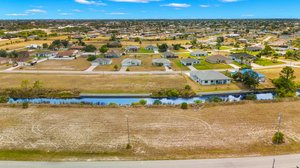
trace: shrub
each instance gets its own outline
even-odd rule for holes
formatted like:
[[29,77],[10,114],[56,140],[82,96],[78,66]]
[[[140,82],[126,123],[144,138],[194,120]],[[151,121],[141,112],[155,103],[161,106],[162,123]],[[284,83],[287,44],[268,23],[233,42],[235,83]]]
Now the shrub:
[[92,56],[88,56],[87,61],[91,61],[89,62],[96,60],[98,58],[96,56],[90,55]]
[[139,101],[139,104],[144,105],[148,104],[147,103],[147,101],[143,99]]
[[187,90],[191,90],[191,86],[190,85],[186,85],[184,89]]
[[29,107],[29,103],[27,102],[23,102],[22,104],[22,108],[25,109],[27,109]]
[[181,109],[188,109],[188,104],[185,102],[184,101],[181,105]]
[[0,103],[7,103],[9,99],[7,96],[0,96]]
[[126,147],[126,149],[129,149],[127,150],[132,149],[132,145],[131,144],[127,144]]
[[161,105],[163,103],[159,100],[155,100],[153,103],[153,105]]
[[108,106],[115,107],[117,107],[119,105],[115,103],[109,103]]
[[272,138],[273,145],[274,144],[280,144],[284,143],[284,134],[281,132],[276,132]]
[[202,101],[200,100],[196,100],[195,99],[194,104],[198,105],[202,103]]
[[215,96],[214,96],[209,98],[208,97],[207,102],[214,103],[224,102],[222,101],[224,100],[219,97]]
[[245,100],[257,100],[257,98],[255,94],[248,94],[245,96]]
[[126,70],[127,72],[131,70],[129,69],[128,67]]

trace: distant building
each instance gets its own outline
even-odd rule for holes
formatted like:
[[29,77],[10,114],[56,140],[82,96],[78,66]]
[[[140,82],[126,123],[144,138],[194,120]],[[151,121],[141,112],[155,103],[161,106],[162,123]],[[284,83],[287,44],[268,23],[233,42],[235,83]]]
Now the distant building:
[[247,53],[233,53],[229,55],[229,58],[241,64],[250,64],[255,60],[258,58],[254,56]]
[[139,49],[139,47],[135,46],[129,46],[124,49],[128,52],[137,52]]
[[142,60],[135,59],[127,58],[123,60],[121,64],[123,65],[121,66],[140,66],[142,62],[140,61]]
[[156,66],[171,66],[171,61],[167,59],[163,58],[157,58],[159,59],[154,59],[152,60],[152,64]]
[[118,51],[113,50],[111,51],[110,51],[104,54],[104,57],[107,58],[120,58],[122,55],[123,54],[118,52]]
[[176,53],[170,52],[164,52],[162,55],[163,58],[178,58],[178,55],[174,54]]
[[94,66],[103,65],[108,65],[112,64],[112,59],[106,58],[99,58],[93,61],[92,62],[93,67]]
[[213,64],[217,64],[224,63],[228,64],[232,63],[232,60],[229,58],[225,56],[219,55],[214,55],[206,58],[206,62],[212,63]]

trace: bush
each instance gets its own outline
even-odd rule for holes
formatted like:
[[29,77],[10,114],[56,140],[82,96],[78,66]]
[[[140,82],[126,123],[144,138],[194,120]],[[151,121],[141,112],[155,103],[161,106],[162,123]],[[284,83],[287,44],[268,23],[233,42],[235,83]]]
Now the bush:
[[7,103],[9,99],[7,96],[0,96],[0,103]]
[[188,109],[188,104],[185,102],[184,101],[181,105],[181,109]]
[[155,100],[153,103],[153,105],[161,105],[163,103],[159,100]]
[[196,100],[195,99],[194,104],[198,105],[202,103],[202,101],[200,100]]
[[96,60],[97,57],[95,56],[90,55],[92,56],[88,56],[87,61],[91,61],[89,62]]
[[255,94],[248,94],[245,96],[245,100],[257,100],[257,98]]
[[280,144],[284,143],[284,134],[281,132],[276,132],[272,138],[273,145],[274,144]]
[[27,109],[29,107],[29,103],[27,102],[23,102],[22,104],[22,108],[25,109]]
[[129,149],[127,150],[132,149],[132,145],[131,144],[127,144],[126,147],[126,149]]
[[208,97],[207,102],[214,103],[224,102],[222,101],[224,100],[219,97],[215,96],[214,96],[209,98]]
[[108,106],[114,107],[118,107],[118,104],[114,103],[109,103]]
[[128,72],[131,70],[128,68],[125,70]]
[[147,103],[147,101],[143,99],[139,101],[139,104],[144,105],[148,104]]

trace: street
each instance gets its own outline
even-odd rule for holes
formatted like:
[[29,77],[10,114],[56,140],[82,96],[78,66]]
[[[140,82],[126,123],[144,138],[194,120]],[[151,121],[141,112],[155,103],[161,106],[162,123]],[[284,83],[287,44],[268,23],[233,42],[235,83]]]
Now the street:
[[0,167],[3,168],[272,168],[273,162],[274,157],[275,159],[275,164],[274,168],[296,168],[296,166],[300,164],[300,153],[295,155],[274,156],[262,157],[253,157],[239,158],[217,159],[191,160],[159,161],[114,161],[92,162],[24,162],[8,161],[4,161],[0,162]]

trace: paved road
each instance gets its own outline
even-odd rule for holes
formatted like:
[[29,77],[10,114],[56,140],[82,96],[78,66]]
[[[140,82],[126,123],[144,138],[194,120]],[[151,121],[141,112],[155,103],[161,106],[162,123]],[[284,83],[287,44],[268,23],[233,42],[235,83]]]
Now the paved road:
[[167,161],[115,161],[93,162],[39,162],[22,162],[6,161],[0,162],[0,167],[3,168],[272,168],[273,160],[275,157],[275,168],[296,168],[296,166],[300,164],[300,154],[296,155],[290,155],[270,157],[256,157],[240,158],[218,159],[194,160],[189,160]]

